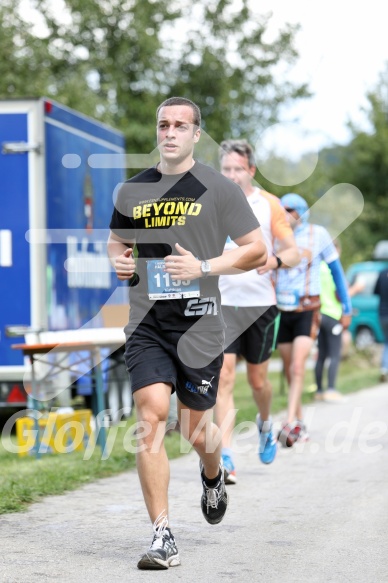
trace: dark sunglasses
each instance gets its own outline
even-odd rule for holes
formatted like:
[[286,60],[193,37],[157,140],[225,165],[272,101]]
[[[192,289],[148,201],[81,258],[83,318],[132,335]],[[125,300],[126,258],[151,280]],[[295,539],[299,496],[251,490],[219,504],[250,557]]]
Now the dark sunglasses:
[[285,210],[290,213],[296,210],[292,208],[285,207]]

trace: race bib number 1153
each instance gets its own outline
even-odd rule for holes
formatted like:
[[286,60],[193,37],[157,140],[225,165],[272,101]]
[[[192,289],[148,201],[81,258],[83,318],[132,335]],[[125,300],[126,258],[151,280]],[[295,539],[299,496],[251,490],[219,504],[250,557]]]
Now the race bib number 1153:
[[147,266],[148,296],[150,300],[163,300],[191,298],[200,296],[199,283],[199,279],[191,280],[172,280],[171,275],[164,270],[165,264],[164,260],[148,260]]

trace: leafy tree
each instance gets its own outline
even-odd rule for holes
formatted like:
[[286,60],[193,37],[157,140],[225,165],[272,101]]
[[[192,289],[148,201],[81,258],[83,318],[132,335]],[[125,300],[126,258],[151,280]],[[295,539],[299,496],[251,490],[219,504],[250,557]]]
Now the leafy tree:
[[[270,15],[256,16],[250,8],[248,0],[242,0],[238,9],[234,8],[235,4],[232,0],[212,0],[198,4],[199,25],[188,30],[181,54],[174,65],[172,76],[175,80],[171,88],[171,93],[189,96],[201,106],[203,113],[205,130],[217,141],[230,137],[236,138],[244,137],[255,143],[262,129],[278,120],[280,107],[288,102],[308,95],[307,87],[303,85],[295,86],[287,81],[286,75],[281,75],[280,71],[296,60],[297,54],[293,44],[298,27],[287,26],[278,32],[277,38],[271,42],[264,40]],[[183,17],[188,23],[192,6],[191,2],[183,9]]]
[[22,97],[38,95],[44,92],[49,82],[50,74],[46,57],[47,48],[42,39],[38,38],[31,32],[29,24],[20,17],[20,0],[3,0],[0,4],[0,98],[15,97]]
[[271,43],[264,39],[270,16],[254,17],[246,0],[242,0],[239,12],[234,11],[232,0],[199,0],[195,5],[187,0],[179,3],[166,0],[63,0],[63,9],[58,12],[58,4],[52,0],[30,0],[41,22],[39,33],[20,17],[20,0],[3,0],[0,11],[0,23],[5,31],[0,38],[0,96],[46,95],[99,119],[112,124],[126,133],[129,152],[146,152],[153,149],[155,137],[154,110],[163,99],[175,94],[185,95],[198,102],[203,111],[206,131],[217,141],[229,136],[243,136],[253,140],[262,127],[276,120],[281,106],[291,100],[307,95],[306,86],[294,86],[286,81],[285,67],[293,64],[297,57],[293,42],[297,27],[286,26]]
[[349,227],[344,235],[343,241],[347,256],[351,256],[353,261],[371,258],[374,246],[380,239],[388,239],[387,230],[388,204],[388,67],[386,72],[382,74],[376,88],[368,94],[369,107],[368,118],[371,127],[371,131],[363,131],[352,125],[353,138],[348,145],[338,149],[339,157],[339,163],[329,168],[330,177],[333,183],[346,182],[353,184],[361,191],[364,199],[364,210],[359,219]]
[[155,103],[161,99],[161,89],[164,83],[162,74],[164,59],[161,53],[162,44],[159,36],[165,22],[176,17],[180,13],[171,9],[171,3],[166,0],[156,0],[149,2],[134,0],[64,0],[65,10],[59,14],[52,0],[34,1],[35,8],[43,18],[47,32],[46,39],[56,83],[48,89],[59,101],[122,129],[125,133],[130,150],[144,152],[153,147],[155,122],[150,114],[155,108]]
[[[379,240],[388,239],[387,231],[388,203],[388,69],[382,74],[376,87],[367,94],[369,105],[366,113],[370,128],[367,132],[350,123],[353,136],[348,145],[327,147],[319,153],[319,159],[317,167],[308,179],[293,186],[285,187],[272,184],[258,173],[257,181],[270,191],[280,196],[291,191],[300,193],[311,205],[334,185],[342,183],[350,183],[360,190],[364,199],[364,208],[362,213],[344,232],[340,237],[342,245],[342,260],[345,266],[358,261],[371,259],[375,245]],[[287,171],[287,162],[273,159],[272,163],[284,164],[283,172]],[[303,164],[303,159],[297,163]]]

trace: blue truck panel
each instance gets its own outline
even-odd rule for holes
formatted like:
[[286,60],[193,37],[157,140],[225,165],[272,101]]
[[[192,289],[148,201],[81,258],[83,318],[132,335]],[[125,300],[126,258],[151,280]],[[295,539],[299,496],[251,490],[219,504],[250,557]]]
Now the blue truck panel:
[[[21,405],[23,401],[23,373],[17,378],[19,368],[24,370],[24,360],[21,350],[11,350],[11,345],[21,341],[6,336],[6,328],[10,326],[29,327],[47,323],[49,330],[78,329],[94,318],[93,327],[103,325],[95,317],[117,287],[117,279],[113,276],[106,253],[106,244],[115,188],[126,178],[124,168],[99,168],[88,166],[89,155],[113,154],[124,155],[124,139],[123,134],[84,115],[46,99],[26,100],[0,100],[0,147],[6,143],[17,147],[0,152],[0,197],[1,201],[0,226],[0,408],[10,402]],[[46,229],[49,236],[46,246],[32,247],[25,234],[36,229]]]
[[[106,254],[106,243],[114,190],[124,178],[123,169],[117,168],[91,168],[88,164],[88,157],[92,154],[112,154],[125,147],[123,137],[112,133],[113,145],[107,142],[107,130],[90,122],[86,124],[83,118],[77,119],[77,125],[66,125],[62,120],[59,126],[49,113],[45,119],[47,211],[47,228],[62,234],[61,243],[55,242],[48,245],[48,279],[49,299],[48,312],[50,329],[78,328],[84,325],[97,313],[113,292],[118,283],[112,276]],[[67,168],[63,163],[63,157],[69,154],[78,158],[79,163]],[[64,120],[75,123],[75,115],[65,111]],[[75,271],[66,271],[63,266],[73,267],[78,263],[80,268]],[[99,262],[100,268],[96,271],[88,271]],[[101,269],[105,260],[107,266],[106,270]]]
[[[21,325],[30,325],[31,318],[29,293],[30,269],[30,262],[29,245],[25,237],[29,227],[28,172],[28,155],[24,153],[16,156],[0,154],[0,174],[1,178],[0,189],[1,210],[0,215],[0,231],[8,236],[0,238],[4,245],[5,240],[11,244],[11,249],[0,249],[0,273],[0,331],[1,335],[0,350],[0,364],[15,365],[23,365],[23,357],[19,352],[11,349],[11,345],[15,340],[6,336],[5,329],[8,324]],[[0,116],[0,142],[10,141],[15,142],[28,140],[27,114],[5,114]],[[7,262],[3,259],[7,255]]]
[[120,148],[123,148],[124,142],[123,134],[120,132],[104,124],[62,105],[50,100],[45,100],[44,105],[46,116],[50,118],[50,119],[70,128],[75,128],[79,131],[93,136],[98,139],[105,141]]

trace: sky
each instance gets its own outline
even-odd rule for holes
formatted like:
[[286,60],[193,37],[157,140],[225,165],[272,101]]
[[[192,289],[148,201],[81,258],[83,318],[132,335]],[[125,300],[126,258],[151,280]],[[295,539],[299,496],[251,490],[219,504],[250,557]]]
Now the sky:
[[[296,37],[296,47],[300,56],[297,64],[292,72],[291,79],[308,82],[313,97],[294,107],[289,108],[283,112],[283,120],[299,118],[297,124],[287,124],[283,128],[287,135],[286,144],[296,131],[296,142],[299,149],[309,149],[311,143],[320,146],[332,143],[347,143],[351,136],[345,123],[350,119],[363,129],[368,129],[367,117],[361,110],[369,105],[365,95],[378,84],[379,74],[383,72],[388,61],[388,53],[386,3],[380,0],[370,0],[366,2],[354,3],[347,0],[327,0],[320,2],[309,0],[252,0],[252,9],[260,14],[272,12],[269,34],[273,33],[286,22],[300,24],[301,28]],[[282,127],[270,128],[263,136],[270,145],[272,133],[277,136],[273,139],[278,143]],[[311,139],[304,139],[298,129],[309,132]]]

